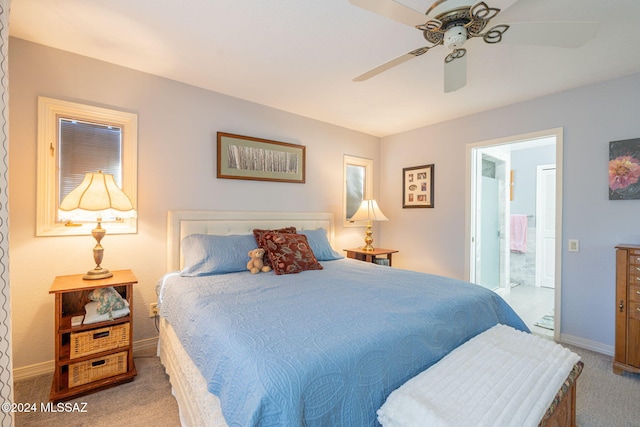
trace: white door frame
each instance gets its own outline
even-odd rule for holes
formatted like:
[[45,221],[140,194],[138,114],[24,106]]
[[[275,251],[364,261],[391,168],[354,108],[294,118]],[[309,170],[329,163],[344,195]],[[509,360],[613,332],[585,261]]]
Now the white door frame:
[[554,128],[552,129],[472,143],[467,144],[466,149],[465,223],[465,279],[471,281],[473,270],[471,259],[475,259],[475,245],[472,240],[476,232],[473,220],[473,213],[476,208],[472,190],[476,188],[476,178],[472,172],[473,153],[476,148],[496,146],[539,139],[551,136],[556,138],[556,208],[555,215],[556,219],[555,240],[555,282],[554,305],[554,340],[558,342],[560,338],[561,300],[562,240],[562,200],[563,178],[563,128]]

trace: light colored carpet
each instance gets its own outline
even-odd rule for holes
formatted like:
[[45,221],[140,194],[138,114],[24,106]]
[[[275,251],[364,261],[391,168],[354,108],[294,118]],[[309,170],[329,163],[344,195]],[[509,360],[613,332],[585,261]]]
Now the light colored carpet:
[[[160,426],[167,427],[180,426],[177,404],[172,394],[168,378],[155,353],[145,351],[143,356],[134,356],[137,374],[134,381],[68,401],[70,403],[86,402],[86,413],[45,413],[41,412],[16,414],[16,427],[64,425],[66,427],[79,427],[84,426],[99,427],[128,426],[153,427]],[[35,402],[39,410],[41,402],[47,403],[53,374],[15,382],[14,394],[15,402]]]
[[577,382],[577,422],[580,427],[640,427],[640,375],[627,373],[618,376],[612,372],[612,357],[579,348],[574,346],[564,345],[580,355],[585,365],[582,373]]
[[[129,425],[145,427],[158,426],[171,427],[180,425],[176,401],[171,394],[168,378],[157,357],[149,356],[135,358],[138,375],[134,381],[74,400],[70,402],[87,402],[88,413],[51,413],[17,414],[16,427],[63,425],[70,427],[89,426],[93,427]],[[577,420],[579,427],[640,427],[640,375],[626,373],[620,376],[612,373],[612,357],[571,346],[566,346],[581,356],[585,366],[578,380],[577,395]],[[40,402],[47,402],[51,383],[51,375],[45,375],[36,378],[15,382],[15,402],[36,402],[39,408]]]

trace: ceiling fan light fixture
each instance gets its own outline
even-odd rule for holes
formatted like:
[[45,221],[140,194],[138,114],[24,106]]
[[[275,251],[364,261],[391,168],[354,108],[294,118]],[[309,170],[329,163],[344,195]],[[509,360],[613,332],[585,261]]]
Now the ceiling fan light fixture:
[[444,35],[443,44],[449,49],[457,49],[463,46],[469,36],[467,30],[464,26],[460,25],[449,28]]

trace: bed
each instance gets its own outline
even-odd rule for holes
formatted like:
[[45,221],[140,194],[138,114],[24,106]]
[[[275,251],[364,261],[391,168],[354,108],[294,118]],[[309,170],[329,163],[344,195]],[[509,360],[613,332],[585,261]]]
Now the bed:
[[[183,424],[189,426],[268,426],[272,425],[343,426],[379,425],[376,412],[391,392],[439,361],[462,344],[498,324],[507,325],[517,330],[528,331],[524,323],[498,295],[479,286],[458,280],[377,265],[345,258],[331,248],[334,234],[333,216],[326,213],[295,213],[171,211],[168,216],[167,274],[158,282],[157,289],[160,305],[159,355],[170,379]],[[317,256],[318,264],[297,274],[249,273],[231,265],[235,254],[246,250],[247,236],[253,237],[253,230],[283,230],[295,226],[297,236],[283,236],[290,233],[272,233],[268,235],[287,242],[307,242]],[[554,399],[554,407],[571,400],[569,386]],[[550,408],[543,419],[550,419],[554,411]],[[211,263],[216,256],[222,260]]]

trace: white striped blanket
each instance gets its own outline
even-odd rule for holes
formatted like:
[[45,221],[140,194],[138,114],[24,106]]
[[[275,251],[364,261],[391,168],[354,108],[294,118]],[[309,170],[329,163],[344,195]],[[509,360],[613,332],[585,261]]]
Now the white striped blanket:
[[408,381],[392,393],[378,411],[378,419],[384,427],[441,426],[534,427],[538,425],[562,384],[580,358],[573,352],[552,341],[499,324],[473,338],[450,353],[437,363]]

